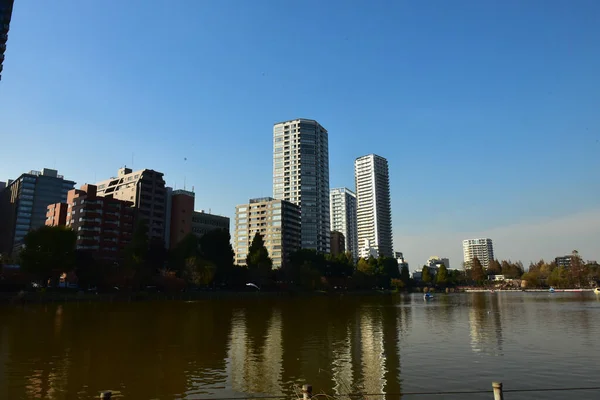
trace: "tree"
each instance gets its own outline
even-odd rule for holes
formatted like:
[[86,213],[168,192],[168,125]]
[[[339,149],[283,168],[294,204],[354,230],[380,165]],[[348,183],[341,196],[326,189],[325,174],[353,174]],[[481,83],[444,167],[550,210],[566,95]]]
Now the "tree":
[[502,272],[502,267],[499,261],[497,260],[490,260],[489,265],[487,269],[487,275],[500,275]]
[[205,286],[209,285],[212,281],[214,277],[215,271],[215,266],[210,262],[197,257],[192,256],[186,259],[185,266],[184,275],[187,281],[192,284],[200,286],[201,285]]
[[485,273],[483,269],[483,267],[480,261],[476,256],[471,262],[470,265],[470,276],[473,281],[480,283],[484,281],[485,279]]
[[533,270],[523,274],[521,279],[526,281],[527,285],[527,287],[536,287],[540,285],[539,277],[539,273],[535,269]]
[[234,263],[234,251],[231,245],[231,237],[228,231],[224,229],[216,229],[206,233],[200,238],[199,242],[202,258],[214,264],[217,270],[228,272],[232,267]]
[[375,266],[367,260],[363,258],[360,258],[357,263],[357,265],[356,269],[366,275],[370,276],[375,275],[375,271],[376,265]]
[[177,243],[175,247],[170,251],[169,258],[170,259],[169,266],[172,269],[183,273],[186,268],[188,259],[192,257],[200,257],[200,245],[198,237],[194,233],[189,233]]
[[246,259],[246,265],[251,272],[251,276],[261,283],[264,283],[272,270],[272,261],[264,244],[263,236],[258,232],[256,232],[248,252]]
[[443,287],[446,286],[449,282],[448,272],[446,267],[443,263],[440,267],[436,276],[436,284]]
[[426,284],[428,284],[432,282],[432,276],[431,274],[428,266],[424,265],[422,269],[422,281]]
[[44,226],[27,234],[24,239],[24,249],[20,252],[21,266],[24,271],[33,273],[38,275],[45,281],[49,279],[57,278],[62,272],[71,272],[75,267],[75,252],[77,236],[75,232],[69,228],[60,226],[54,227]]
[[587,275],[586,267],[577,250],[573,250],[571,254],[570,267],[570,271],[573,285],[577,287],[582,287],[586,285]]
[[403,264],[401,268],[400,277],[400,278],[404,283],[407,287],[409,285],[410,279],[410,274],[409,269],[407,264]]

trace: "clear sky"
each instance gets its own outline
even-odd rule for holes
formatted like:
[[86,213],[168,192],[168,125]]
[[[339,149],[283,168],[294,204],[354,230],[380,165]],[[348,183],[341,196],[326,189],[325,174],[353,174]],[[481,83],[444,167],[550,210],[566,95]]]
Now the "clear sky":
[[36,1],[16,0],[0,86],[0,173],[2,181],[32,169],[53,168],[80,184],[107,179],[123,165],[160,170],[170,186],[196,188],[196,208],[233,217],[235,204],[272,193],[272,124],[298,117],[316,119],[329,130],[331,187],[354,187],[353,160],[371,152],[388,158],[390,165],[395,250],[404,252],[412,268],[423,264],[429,255],[450,256],[452,267],[462,263],[462,238],[492,236],[498,258],[523,259],[551,258],[578,248],[585,259],[600,259],[600,2],[595,0],[461,1],[390,1],[170,0]]

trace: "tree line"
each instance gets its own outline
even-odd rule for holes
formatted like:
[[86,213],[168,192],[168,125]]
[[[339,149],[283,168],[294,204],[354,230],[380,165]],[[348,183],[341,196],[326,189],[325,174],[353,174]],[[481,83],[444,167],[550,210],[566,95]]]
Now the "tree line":
[[142,221],[136,225],[131,241],[117,260],[107,260],[90,252],[76,248],[76,233],[67,227],[43,227],[27,234],[24,240],[25,245],[19,256],[20,268],[43,282],[56,282],[62,273],[71,272],[77,277],[80,287],[117,287],[139,290],[152,285],[168,290],[179,290],[201,288],[225,288],[235,290],[246,289],[249,282],[263,289],[350,290],[393,289],[400,290],[422,285],[444,287],[460,285],[486,285],[490,275],[503,275],[508,279],[524,279],[530,287],[548,285],[559,287],[584,286],[598,277],[598,265],[586,265],[576,253],[570,268],[558,267],[553,263],[532,263],[526,274],[521,262],[491,260],[486,270],[476,258],[463,270],[448,270],[443,264],[434,276],[428,267],[423,267],[421,281],[412,281],[407,265],[399,266],[396,259],[383,257],[354,260],[350,252],[335,256],[305,249],[292,253],[280,268],[275,269],[262,236],[257,232],[249,248],[244,266],[235,265],[229,231],[216,229],[199,238],[190,233],[171,250],[166,250],[162,242],[150,240],[147,225]]

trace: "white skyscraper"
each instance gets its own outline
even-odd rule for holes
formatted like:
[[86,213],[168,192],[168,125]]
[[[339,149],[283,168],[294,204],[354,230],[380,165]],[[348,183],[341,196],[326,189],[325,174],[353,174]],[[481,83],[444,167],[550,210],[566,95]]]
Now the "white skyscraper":
[[314,249],[320,252],[328,253],[330,249],[329,177],[328,136],[327,130],[320,125],[317,121],[304,119],[298,119],[275,124],[273,130],[274,151],[273,156],[273,197],[291,202],[300,206],[301,212],[301,247],[307,249]]
[[359,251],[361,257],[367,257],[371,255],[394,257],[393,249],[390,195],[388,163],[386,159],[377,155],[372,154],[355,159],[355,174],[357,205],[357,230]]
[[493,246],[492,239],[486,238],[479,238],[477,239],[469,239],[463,240],[463,252],[465,265],[467,265],[475,258],[477,257],[484,269],[488,269],[490,261],[494,259]]
[[330,208],[331,230],[340,232],[344,235],[345,241],[345,250],[351,252],[354,258],[358,258],[358,241],[356,215],[356,194],[347,188],[335,188],[330,190]]

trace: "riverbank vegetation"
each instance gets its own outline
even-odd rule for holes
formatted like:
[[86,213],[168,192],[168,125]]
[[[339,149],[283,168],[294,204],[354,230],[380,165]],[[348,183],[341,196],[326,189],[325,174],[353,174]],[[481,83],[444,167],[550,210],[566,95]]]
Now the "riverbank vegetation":
[[[501,287],[508,284],[519,287],[524,280],[526,287],[584,287],[592,285],[600,278],[598,264],[585,264],[574,251],[570,268],[540,261],[530,265],[526,273],[521,262],[492,260],[486,270],[476,258],[464,270],[449,270],[443,265],[434,270],[424,265],[420,280],[412,280],[407,265],[399,266],[395,259],[383,257],[353,260],[351,254],[328,255],[305,249],[294,252],[281,268],[275,269],[261,235],[257,233],[252,242],[244,266],[235,265],[229,232],[222,230],[211,231],[200,238],[192,234],[187,235],[174,249],[166,251],[161,244],[148,240],[148,227],[143,223],[137,225],[130,244],[123,250],[120,259],[107,259],[100,254],[76,248],[76,234],[66,227],[45,227],[29,233],[25,239],[25,247],[16,260],[2,259],[6,263],[21,264],[19,269],[4,268],[0,277],[0,290],[11,291],[32,288],[32,283],[39,288],[47,287],[70,286],[85,290],[135,292],[153,290],[173,293],[177,292],[210,290],[249,291],[355,291],[384,290],[399,291],[464,287]],[[504,283],[492,279],[501,274]]]

